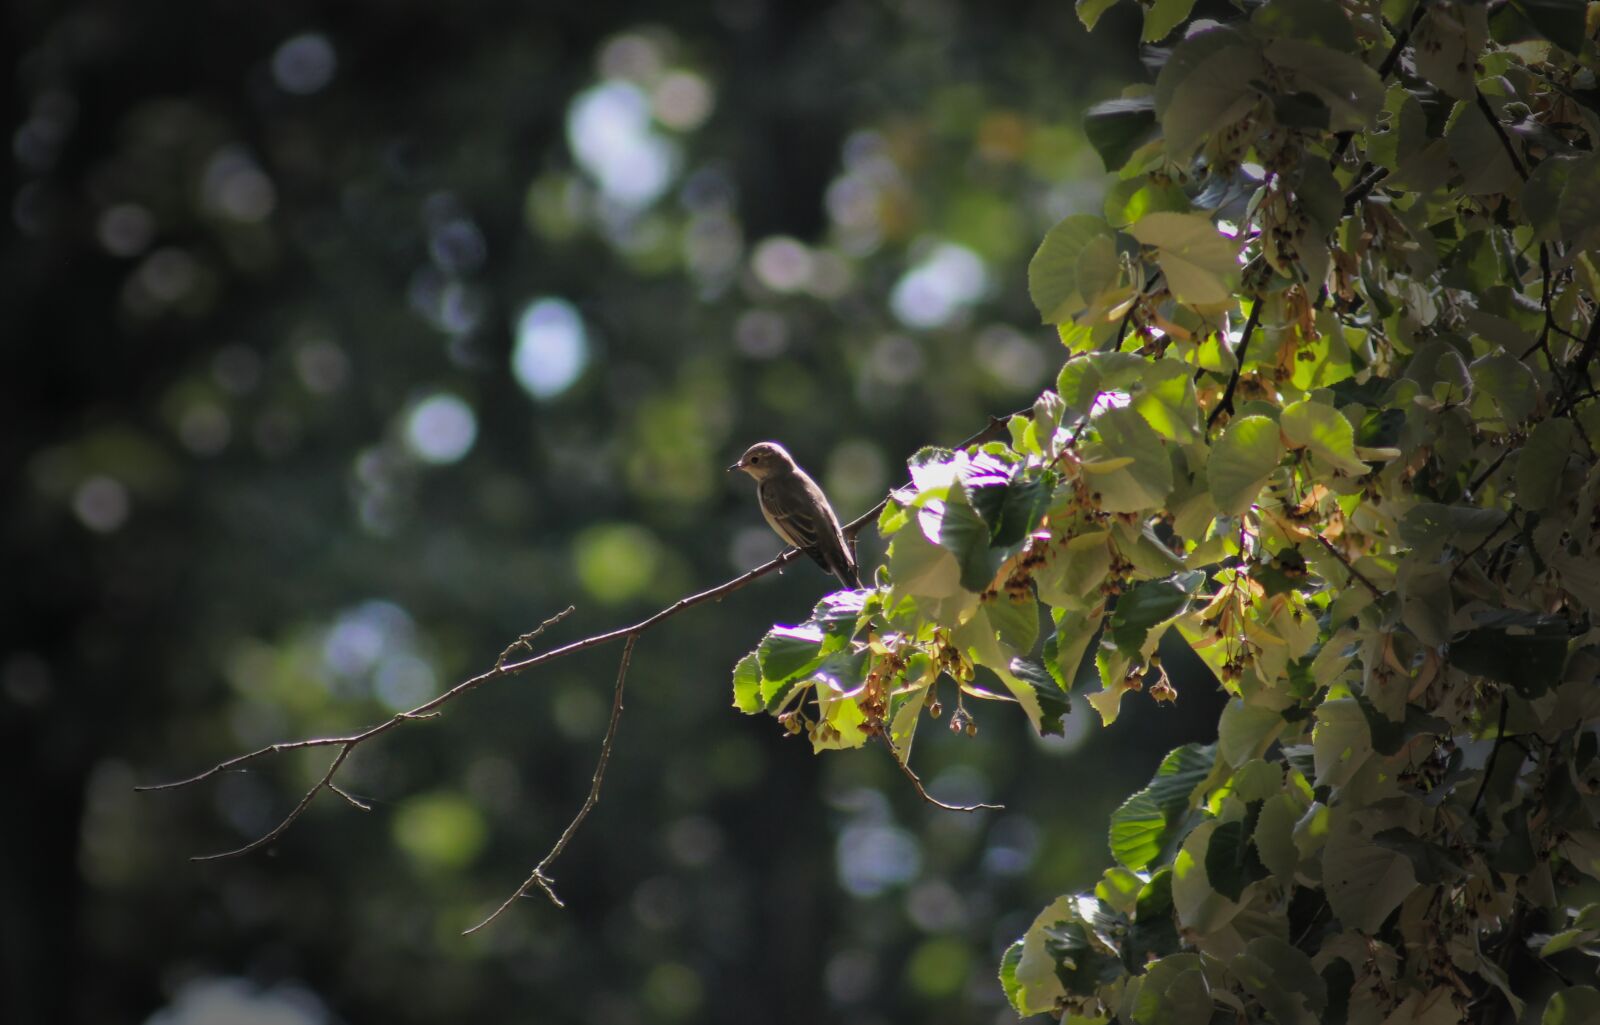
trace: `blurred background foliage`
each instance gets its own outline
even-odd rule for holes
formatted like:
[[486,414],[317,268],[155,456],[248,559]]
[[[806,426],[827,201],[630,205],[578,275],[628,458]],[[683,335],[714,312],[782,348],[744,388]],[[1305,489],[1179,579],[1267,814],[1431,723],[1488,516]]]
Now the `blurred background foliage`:
[[1173,709],[1140,704],[1103,732],[1077,707],[1064,742],[1040,743],[1012,709],[982,708],[975,739],[926,730],[914,757],[936,794],[1006,802],[1008,811],[963,817],[922,805],[880,749],[822,758],[729,707],[729,669],[771,623],[800,621],[829,582],[807,563],[672,621],[641,640],[605,797],[554,873],[569,910],[531,900],[478,936],[457,935],[518,884],[574,811],[591,775],[618,652],[592,652],[492,687],[358,751],[343,779],[374,811],[323,800],[268,853],[197,865],[185,857],[236,845],[270,827],[325,764],[326,751],[279,759],[184,792],[136,796],[132,785],[187,774],[249,746],[368,725],[490,665],[504,644],[570,602],[579,610],[546,638],[554,643],[618,625],[775,554],[748,484],[721,471],[750,441],[778,436],[822,479],[846,518],[872,505],[922,443],[952,441],[1032,399],[1062,359],[1025,295],[1025,261],[1050,223],[1101,204],[1101,165],[1078,128],[1082,108],[1139,78],[1132,9],[1113,11],[1091,39],[1066,4],[883,0],[575,4],[84,0],[7,6],[11,156],[1,315],[0,460],[6,499],[0,730],[12,808],[0,856],[0,1019],[10,1022],[960,1022],[1013,1020],[994,976],[1000,951],[1054,895],[1090,884],[1106,863],[1105,818],[1167,751],[1212,723],[1213,688],[1191,685]]

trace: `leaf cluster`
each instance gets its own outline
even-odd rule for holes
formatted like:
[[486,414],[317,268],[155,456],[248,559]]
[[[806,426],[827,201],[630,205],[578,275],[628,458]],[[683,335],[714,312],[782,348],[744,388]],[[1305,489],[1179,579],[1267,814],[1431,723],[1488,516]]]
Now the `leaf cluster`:
[[[1269,0],[1230,24],[1195,22],[1158,60],[1156,79],[1088,112],[1087,131],[1114,176],[1102,215],[1069,216],[1046,234],[1028,271],[1031,296],[1068,351],[1055,388],[1010,422],[1009,439],[961,451],[923,450],[878,522],[890,548],[873,590],[829,597],[806,625],[775,628],[735,673],[738,707],[780,715],[822,747],[855,745],[882,731],[903,751],[947,676],[961,697],[1011,699],[1041,732],[1057,732],[1081,664],[1092,662],[1100,689],[1087,698],[1108,725],[1129,693],[1175,696],[1155,649],[1176,630],[1230,694],[1212,745],[1178,748],[1110,821],[1111,868],[1092,891],[1055,900],[1004,956],[1000,977],[1015,1010],[1082,1022],[1446,1023],[1543,1001],[1545,1023],[1596,1019],[1597,906],[1580,898],[1600,875],[1600,631],[1600,472],[1594,356],[1600,345],[1600,172],[1595,7],[1557,1],[1489,6],[1440,0]],[[1190,2],[1145,4],[1145,39],[1157,42],[1188,18]],[[1110,2],[1079,0],[1090,27]]]

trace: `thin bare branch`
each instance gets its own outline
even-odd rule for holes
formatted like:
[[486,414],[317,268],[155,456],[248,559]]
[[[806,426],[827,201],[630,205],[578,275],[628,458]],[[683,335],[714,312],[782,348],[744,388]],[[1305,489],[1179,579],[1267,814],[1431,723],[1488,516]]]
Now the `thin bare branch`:
[[354,740],[343,745],[321,778],[308,789],[297,804],[279,824],[263,835],[239,848],[207,855],[192,856],[191,861],[207,861],[244,855],[273,842],[287,830],[306,810],[320,791],[331,786],[335,774],[356,745]]
[[882,739],[891,756],[904,774],[912,783],[919,794],[926,802],[945,810],[970,813],[982,810],[1002,810],[1005,805],[983,803],[964,805],[946,803],[935,798],[928,792],[920,778],[910,766],[908,762],[895,747],[887,732],[880,732],[876,734]]
[[638,634],[629,634],[626,639],[620,659],[609,722],[602,741],[601,751],[587,796],[577,813],[552,847],[517,890],[484,919],[464,931],[462,935],[469,935],[491,924],[514,903],[536,886],[541,889],[556,907],[565,907],[553,888],[553,879],[544,872],[564,851],[582,823],[598,803],[604,774],[612,752],[623,706],[623,696],[626,677]]
[[[791,548],[757,567],[706,590],[686,596],[637,623],[584,638],[538,654],[532,654],[532,640],[573,612],[570,606],[518,638],[502,652],[492,669],[466,679],[423,703],[356,733],[275,743],[229,758],[194,776],[170,782],[138,786],[137,791],[169,790],[190,786],[271,755],[294,750],[332,746],[340,749],[324,775],[305,794],[287,816],[270,831],[238,849],[198,857],[193,860],[209,860],[243,855],[275,841],[302,815],[320,791],[329,789],[356,807],[365,808],[365,804],[334,784],[334,777],[352,750],[408,721],[435,718],[445,705],[490,681],[517,675],[542,664],[625,638],[630,648],[637,636],[666,620],[696,606],[719,600],[801,557],[802,551]],[[1009,416],[1033,414],[1031,406],[1002,418],[992,416],[987,426],[956,445],[962,448],[1004,435]],[[845,536],[853,541],[862,529],[876,520],[888,497],[844,527]],[[530,656],[519,661],[508,661],[509,656],[520,648],[530,651]]]

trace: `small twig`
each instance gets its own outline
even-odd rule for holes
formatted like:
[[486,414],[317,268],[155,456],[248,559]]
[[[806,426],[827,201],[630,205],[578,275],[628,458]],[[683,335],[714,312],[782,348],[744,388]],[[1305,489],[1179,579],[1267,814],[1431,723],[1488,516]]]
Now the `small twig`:
[[945,810],[970,813],[982,810],[1002,810],[1005,806],[998,804],[981,803],[970,805],[960,805],[947,803],[934,798],[926,789],[919,777],[909,765],[908,761],[901,756],[886,732],[876,734],[881,738],[892,757],[901,770],[912,783],[921,797],[929,803]]
[[1346,216],[1354,212],[1357,205],[1368,197],[1376,188],[1390,173],[1388,168],[1379,167],[1372,171],[1354,185],[1344,196],[1343,211]]
[[1353,578],[1365,586],[1374,597],[1380,599],[1384,596],[1384,592],[1354,566],[1352,561],[1341,552],[1324,536],[1317,534],[1316,539],[1328,552],[1341,562]]
[[1469,809],[1469,816],[1475,815],[1484,796],[1497,758],[1506,738],[1505,732],[1508,710],[1508,700],[1506,694],[1502,691],[1498,718],[1496,738],[1485,767],[1484,774]]
[[532,654],[534,650],[531,642],[542,634],[549,628],[564,619],[575,611],[575,606],[569,605],[568,607],[547,619],[534,629],[523,634],[504,649],[496,661],[496,667],[503,667],[512,654],[520,648]]
[[599,758],[584,802],[554,845],[515,892],[480,922],[464,931],[462,935],[469,935],[491,924],[514,903],[528,894],[531,888],[538,886],[556,907],[566,906],[553,889],[553,879],[544,872],[564,851],[583,822],[598,802],[605,770],[612,752],[623,706],[624,685],[638,634],[629,634],[625,641],[619,663],[610,717],[603,739]]
[[335,783],[330,781],[327,788],[358,810],[365,811],[373,810],[371,803],[356,797]]
[[1251,335],[1257,327],[1261,310],[1264,303],[1258,296],[1253,302],[1242,330],[1238,347],[1234,354],[1236,365],[1231,373],[1223,394],[1217,405],[1206,418],[1206,428],[1208,432],[1225,409],[1231,415],[1233,411],[1233,397],[1240,378]]

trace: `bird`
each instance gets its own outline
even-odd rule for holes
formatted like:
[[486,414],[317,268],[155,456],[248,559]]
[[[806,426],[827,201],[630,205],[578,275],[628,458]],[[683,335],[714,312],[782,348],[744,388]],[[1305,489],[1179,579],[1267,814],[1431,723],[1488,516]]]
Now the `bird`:
[[740,469],[757,481],[758,503],[767,522],[783,541],[807,554],[849,589],[859,589],[861,585],[858,568],[835,513],[822,490],[780,443],[766,440],[750,446],[736,463],[727,468],[728,472]]

